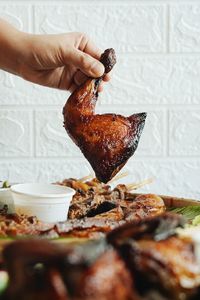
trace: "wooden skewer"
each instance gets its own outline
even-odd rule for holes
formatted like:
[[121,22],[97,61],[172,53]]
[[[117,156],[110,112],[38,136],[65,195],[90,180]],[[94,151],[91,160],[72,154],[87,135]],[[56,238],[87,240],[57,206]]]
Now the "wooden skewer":
[[128,185],[126,185],[129,191],[137,189],[142,187],[153,182],[155,180],[152,178],[148,178],[150,179],[147,179],[138,183],[126,184]]
[[90,174],[88,175],[83,177],[78,180],[81,181],[83,182],[94,177],[92,176],[94,175]]
[[114,182],[115,181],[125,177],[129,175],[129,172],[126,172],[122,173],[116,176],[108,182],[109,184]]

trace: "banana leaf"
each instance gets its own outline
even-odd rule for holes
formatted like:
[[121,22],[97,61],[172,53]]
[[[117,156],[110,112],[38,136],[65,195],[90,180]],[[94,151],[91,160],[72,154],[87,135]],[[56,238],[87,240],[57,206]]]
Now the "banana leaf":
[[[197,220],[199,220],[199,222],[198,222],[200,225],[200,210],[200,206],[188,206],[184,207],[179,207],[174,208],[174,207],[168,209],[171,211],[171,212],[183,215],[188,221],[188,222],[193,223],[193,222],[197,223]],[[194,224],[194,225],[198,225],[198,224]]]

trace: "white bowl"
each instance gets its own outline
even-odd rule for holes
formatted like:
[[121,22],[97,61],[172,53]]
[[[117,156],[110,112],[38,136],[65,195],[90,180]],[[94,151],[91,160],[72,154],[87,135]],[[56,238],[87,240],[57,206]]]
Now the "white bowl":
[[68,213],[70,202],[75,192],[74,190],[68,187],[57,185],[52,184],[34,183],[27,183],[23,184],[18,184],[11,186],[11,190],[14,202],[15,209],[16,213],[20,214],[24,214],[30,216],[36,216],[39,220],[44,222],[53,223],[61,221],[66,221]]
[[13,213],[14,211],[14,204],[10,188],[0,188],[0,208],[3,208],[5,204],[6,205],[8,206],[8,213]]

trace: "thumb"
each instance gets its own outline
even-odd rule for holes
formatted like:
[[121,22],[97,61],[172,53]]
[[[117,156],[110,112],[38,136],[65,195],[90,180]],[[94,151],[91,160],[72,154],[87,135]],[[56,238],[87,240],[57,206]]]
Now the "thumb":
[[95,78],[100,77],[104,74],[105,70],[104,65],[99,61],[88,54],[74,48],[71,53],[70,57],[67,58],[69,59],[71,64],[72,64],[79,69],[85,74],[90,77],[94,77]]

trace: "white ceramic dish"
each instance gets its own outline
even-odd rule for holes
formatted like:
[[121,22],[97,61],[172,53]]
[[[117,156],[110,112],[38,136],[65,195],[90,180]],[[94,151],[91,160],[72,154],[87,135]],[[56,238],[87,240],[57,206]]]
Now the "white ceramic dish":
[[24,214],[30,216],[36,216],[39,220],[44,222],[53,223],[61,221],[66,221],[68,213],[70,202],[75,192],[72,188],[52,184],[34,183],[26,183],[24,184],[18,184],[11,186],[11,190],[14,202],[15,211],[19,214]]

